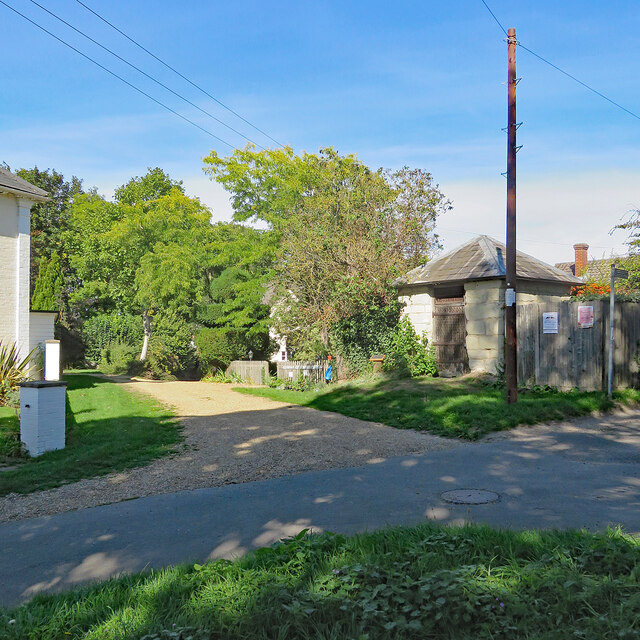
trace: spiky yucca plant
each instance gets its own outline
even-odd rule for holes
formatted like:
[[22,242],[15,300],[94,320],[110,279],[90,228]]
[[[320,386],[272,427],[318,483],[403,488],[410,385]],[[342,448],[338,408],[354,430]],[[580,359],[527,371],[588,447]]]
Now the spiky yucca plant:
[[31,362],[33,358],[35,350],[31,352],[21,361],[18,348],[15,343],[3,344],[0,341],[0,406],[4,406],[7,402],[9,395],[18,388],[19,383],[27,379]]

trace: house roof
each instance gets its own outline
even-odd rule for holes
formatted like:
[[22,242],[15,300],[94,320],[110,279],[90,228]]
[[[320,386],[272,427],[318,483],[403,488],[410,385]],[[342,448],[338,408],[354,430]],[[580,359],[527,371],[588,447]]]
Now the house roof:
[[48,195],[47,192],[39,188],[2,167],[0,167],[0,192],[8,193],[36,201],[45,201]]
[[[435,284],[459,282],[505,277],[506,246],[487,235],[481,235],[432,261],[414,269],[395,281],[396,286],[419,284]],[[567,284],[580,284],[582,281],[571,274],[552,266],[524,253],[518,251],[516,262],[517,278]]]
[[[620,260],[620,258],[606,258],[604,259],[596,259],[588,261],[586,270],[581,274],[580,279],[586,282],[608,282],[609,280],[611,265],[615,262]],[[575,275],[575,261],[571,262],[566,262],[556,263],[555,267],[570,274]]]

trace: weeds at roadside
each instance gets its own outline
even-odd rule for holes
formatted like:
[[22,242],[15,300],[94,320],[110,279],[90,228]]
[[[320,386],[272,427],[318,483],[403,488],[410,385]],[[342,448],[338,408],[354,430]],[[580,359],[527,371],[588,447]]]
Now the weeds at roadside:
[[242,383],[243,381],[242,377],[236,372],[232,372],[227,375],[223,370],[219,369],[215,373],[211,373],[201,378],[201,381],[204,382],[225,384],[238,383]]
[[395,528],[348,537],[329,533],[310,535],[305,531],[270,548],[258,550],[234,562],[220,560],[203,564],[190,564],[112,580],[62,594],[38,596],[21,608],[0,612],[0,638],[32,640],[114,640],[230,640],[234,638],[295,640],[299,638],[386,640],[432,638],[475,640],[526,638],[553,640],[568,638],[637,640],[640,609],[640,547],[638,540],[613,529],[597,535],[581,531],[508,531],[473,525],[445,528],[431,523],[412,528]]

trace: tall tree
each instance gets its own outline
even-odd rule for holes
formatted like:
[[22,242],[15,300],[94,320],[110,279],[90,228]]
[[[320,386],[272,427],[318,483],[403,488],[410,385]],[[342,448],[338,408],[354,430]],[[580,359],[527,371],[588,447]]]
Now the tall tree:
[[126,183],[115,189],[114,198],[119,204],[134,205],[155,200],[163,196],[169,195],[175,188],[184,195],[184,190],[182,181],[174,181],[168,174],[158,167],[154,168],[148,167],[148,171],[144,176],[132,178]]
[[199,263],[205,264],[210,230],[210,211],[197,200],[187,197],[177,188],[167,195],[135,205],[108,202],[94,194],[83,195],[71,209],[71,227],[68,243],[71,263],[81,280],[81,285],[75,296],[77,301],[89,302],[91,307],[107,311],[113,309],[141,314],[144,344],[140,359],[145,358],[152,327],[152,316],[160,310],[171,309],[187,317],[194,310],[200,284]]
[[640,290],[640,208],[630,212],[624,223],[617,225],[614,229],[628,230],[629,234],[626,244],[629,248],[629,254],[627,258],[622,261],[622,266],[629,271],[629,278],[622,283],[622,289],[627,293]]
[[206,326],[215,327],[227,326],[244,330],[251,334],[269,334],[269,307],[264,301],[273,273],[272,253],[268,246],[268,232],[233,223],[219,223],[212,228],[210,250],[210,259],[207,271],[207,288],[205,296],[198,310],[197,319]]
[[290,148],[258,152],[248,147],[222,159],[214,151],[205,159],[206,171],[231,192],[236,220],[252,220],[266,224],[275,267],[274,276],[280,302],[276,307],[276,323],[282,335],[298,333],[301,341],[309,341],[319,337],[326,347],[330,325],[369,308],[373,304],[384,305],[396,296],[390,284],[399,274],[427,260],[438,244],[435,225],[438,216],[451,207],[428,173],[421,170],[404,168],[398,171],[371,170],[352,155],[343,156],[331,148],[321,149],[319,153],[296,156]]
[[62,174],[53,169],[41,170],[36,166],[31,169],[22,168],[17,171],[17,175],[47,192],[49,198],[46,202],[34,204],[31,209],[31,289],[33,293],[40,264],[42,258],[50,258],[55,251],[62,261],[61,265],[65,278],[71,277],[65,259],[65,248],[63,244],[63,236],[68,224],[68,211],[75,198],[83,192],[81,180],[74,175],[68,182]]
[[62,266],[59,254],[54,251],[49,258],[43,256],[40,261],[38,275],[36,279],[31,302],[32,310],[59,311],[62,309],[63,278]]

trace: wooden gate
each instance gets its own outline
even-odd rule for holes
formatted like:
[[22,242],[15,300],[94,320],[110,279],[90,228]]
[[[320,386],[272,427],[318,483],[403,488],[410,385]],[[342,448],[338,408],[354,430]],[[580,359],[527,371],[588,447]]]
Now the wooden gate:
[[461,375],[468,370],[468,359],[466,349],[466,328],[464,308],[464,296],[454,298],[435,298],[433,309],[433,343],[436,348],[436,357],[440,375],[447,377]]

